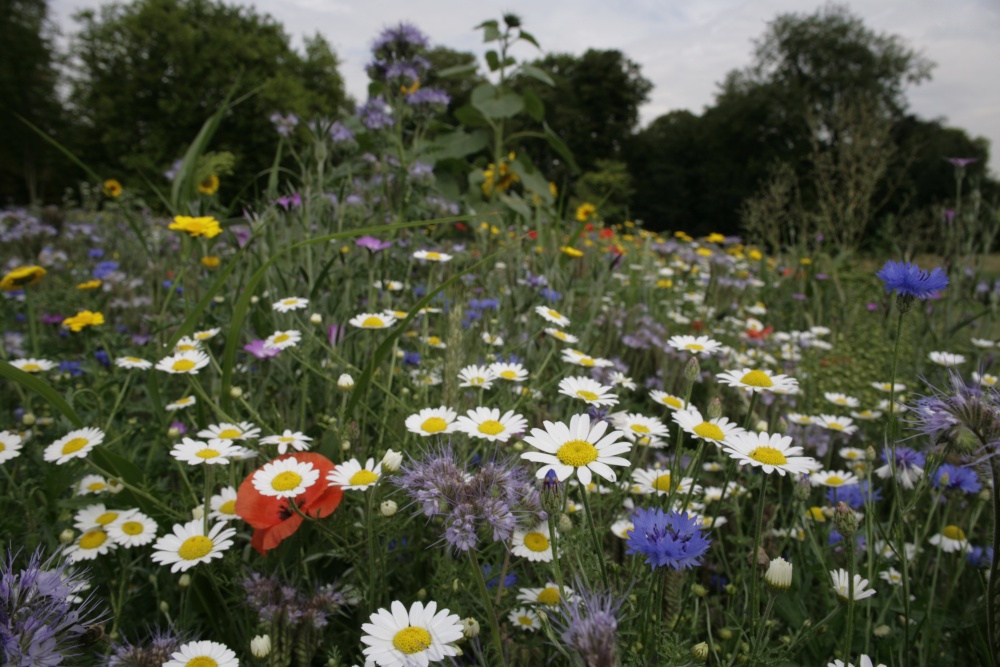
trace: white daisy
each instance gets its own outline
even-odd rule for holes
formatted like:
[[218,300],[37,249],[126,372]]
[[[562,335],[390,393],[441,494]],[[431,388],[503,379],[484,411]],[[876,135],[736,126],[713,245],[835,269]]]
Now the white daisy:
[[726,443],[734,436],[744,432],[742,428],[731,422],[726,417],[705,420],[698,409],[692,407],[686,410],[678,410],[673,413],[672,418],[683,430],[696,438],[719,445]]
[[310,462],[298,460],[294,458],[288,458],[271,461],[253,473],[252,483],[254,487],[261,495],[282,498],[294,498],[303,493],[319,479],[320,472]]
[[210,499],[210,509],[209,518],[221,521],[230,521],[238,518],[236,514],[235,507],[237,496],[237,491],[233,486],[228,486],[221,489],[219,494],[213,495]]
[[44,451],[43,459],[61,465],[74,458],[85,458],[92,449],[103,442],[105,435],[99,428],[84,428],[72,431],[48,446]]
[[527,380],[529,374],[522,364],[510,362],[494,362],[489,367],[496,377],[495,378],[513,382],[522,382]]
[[330,485],[335,485],[347,490],[363,491],[375,485],[381,477],[382,471],[382,462],[376,464],[374,458],[368,458],[363,467],[357,459],[352,458],[348,461],[341,463],[328,473],[326,478]]
[[614,405],[618,403],[617,397],[611,393],[612,387],[602,385],[598,382],[590,378],[579,376],[574,376],[562,379],[559,384],[559,393],[581,400],[586,403],[597,407]]
[[373,282],[373,286],[378,290],[395,291],[399,291],[403,290],[405,286],[403,282],[392,280],[377,280]]
[[[97,494],[105,492],[109,490],[109,486],[106,479],[103,476],[95,474],[85,475],[79,482],[74,485],[76,491],[76,495],[82,495]],[[2,457],[2,452],[0,452],[0,463],[4,460]],[[2,442],[2,433],[0,433],[0,442]]]
[[850,414],[853,418],[866,421],[873,421],[878,419],[882,416],[882,412],[865,409],[860,411],[850,411]]
[[196,340],[200,342],[211,339],[217,335],[221,332],[221,328],[213,328],[211,329],[195,332],[192,337]]
[[437,349],[447,349],[447,344],[438,336],[428,336],[421,339],[427,346],[433,347]]
[[496,376],[490,368],[486,366],[471,365],[465,367],[459,372],[458,377],[462,381],[459,386],[486,389],[491,388]]
[[541,628],[541,623],[537,613],[525,607],[520,607],[511,611],[508,616],[509,622],[515,627],[520,630],[528,632],[534,632]]
[[454,257],[449,254],[435,251],[419,250],[413,253],[413,257],[418,260],[438,262],[448,262]]
[[361,642],[366,645],[363,652],[367,659],[380,667],[425,667],[431,663],[443,661],[446,657],[459,655],[460,650],[452,645],[464,637],[459,616],[446,609],[438,611],[436,602],[432,601],[425,605],[419,601],[413,603],[408,611],[401,601],[392,601],[391,611],[383,608],[371,615],[369,623],[363,624]]
[[588,414],[572,416],[568,426],[560,422],[543,421],[544,429],[532,429],[531,435],[524,437],[525,442],[542,451],[521,453],[521,458],[545,464],[536,473],[537,478],[544,479],[549,470],[554,470],[559,481],[563,482],[575,472],[583,485],[590,485],[593,472],[610,482],[617,482],[617,476],[610,466],[630,466],[629,460],[616,455],[628,452],[632,445],[621,440],[623,434],[617,430],[607,433],[608,423],[598,420],[592,424]]
[[74,516],[74,527],[78,530],[84,531],[96,528],[106,529],[110,525],[116,522],[123,520],[139,510],[133,509],[120,510],[116,509],[109,509],[103,504],[93,504],[78,510]]
[[719,350],[723,345],[707,336],[676,335],[667,340],[667,345],[677,350],[690,352],[702,356],[709,356]]
[[668,437],[669,429],[661,420],[635,413],[627,413],[623,412],[612,415],[612,421],[615,428],[623,432],[625,438],[633,442],[643,438],[655,439]]
[[864,461],[866,457],[866,451],[859,448],[846,447],[838,450],[839,455],[846,460],[851,461]]
[[986,339],[982,339],[973,337],[971,340],[972,345],[978,348],[984,348],[982,349],[992,348],[996,346],[996,342],[991,340]]
[[842,432],[849,435],[857,431],[858,427],[853,424],[853,419],[846,417],[841,417],[832,415],[822,414],[817,418],[816,423],[823,428],[833,431]]
[[173,350],[175,353],[184,352],[193,352],[201,349],[201,342],[193,338],[186,336],[184,336],[176,343]]
[[670,470],[664,469],[643,469],[639,468],[632,471],[632,483],[630,489],[633,493],[646,494],[655,494],[659,496],[668,495],[673,491],[685,497],[689,492],[700,493],[702,488],[695,484],[693,479],[688,477],[678,480],[672,477]]
[[553,558],[552,545],[550,541],[548,522],[543,522],[529,530],[519,528],[514,531],[511,547],[511,551],[514,555],[523,557],[533,562],[551,562]]
[[544,328],[544,333],[565,343],[572,344],[579,342],[579,338],[571,334],[565,332],[553,327]]
[[[553,582],[548,582],[544,588],[521,588],[517,597],[517,601],[533,604],[542,604],[555,607],[559,605],[561,601],[559,586]],[[563,589],[568,600],[574,599],[574,591],[565,585]]]
[[629,390],[635,390],[637,386],[633,379],[627,376],[623,373],[619,371],[613,371],[609,380],[613,386],[619,386]]
[[966,359],[964,355],[938,351],[933,351],[928,354],[928,358],[934,363],[938,365],[951,368],[965,363]]
[[454,423],[457,415],[455,411],[445,405],[438,408],[424,408],[419,413],[409,416],[405,421],[405,425],[408,431],[423,436],[429,436],[454,432],[457,427]]
[[157,524],[149,517],[139,511],[135,511],[121,520],[111,523],[107,528],[108,536],[116,543],[126,548],[142,546],[151,542],[156,538]]
[[657,403],[665,406],[672,411],[685,409],[687,406],[683,398],[658,390],[651,390],[649,394],[650,398]]
[[902,585],[903,581],[902,574],[894,568],[891,567],[886,570],[880,572],[879,577],[891,585],[896,586]]
[[946,525],[941,532],[930,537],[929,541],[932,545],[940,547],[945,553],[951,553],[960,551],[965,552],[970,551],[971,547],[965,532],[959,527],[955,525]]
[[[904,403],[900,402],[901,400],[898,396],[894,406],[894,413],[898,415],[907,412],[910,408]],[[890,407],[888,399],[883,399],[877,406],[879,411],[888,412]]]
[[191,407],[197,403],[196,397],[192,396],[186,396],[165,406],[166,411],[175,411]]
[[808,426],[817,423],[817,419],[811,416],[797,413],[789,413],[785,416],[787,420],[792,423],[803,426]]
[[16,359],[9,361],[10,365],[26,373],[37,373],[54,369],[59,365],[47,359],[26,358],[28,359]]
[[289,330],[285,331],[277,331],[268,337],[265,341],[263,347],[266,349],[272,349],[283,350],[297,345],[301,340],[301,333],[296,330]]
[[860,479],[853,473],[845,471],[819,471],[812,473],[809,477],[810,483],[814,486],[823,486],[831,488],[837,488],[850,485],[858,484]]
[[794,393],[798,388],[798,381],[786,375],[776,374],[770,371],[744,368],[740,370],[727,371],[716,376],[723,384],[753,392],[768,391],[776,393]]
[[195,350],[182,352],[166,357],[156,364],[156,369],[165,372],[173,374],[198,374],[199,370],[205,367],[209,364],[209,357],[203,352]]
[[242,440],[256,438],[260,435],[260,428],[249,422],[241,422],[238,424],[222,423],[215,425],[211,425],[206,429],[201,430],[197,434],[198,437],[210,439],[231,440]]
[[395,315],[388,313],[361,313],[348,321],[352,326],[364,329],[383,329],[391,326],[398,320]]
[[792,438],[781,434],[753,433],[744,431],[731,435],[722,445],[731,458],[738,460],[740,466],[749,464],[763,469],[768,475],[776,471],[783,476],[786,472],[797,473],[808,473],[815,470],[816,461],[809,457],[800,456],[803,447],[791,446]]
[[70,562],[79,562],[85,560],[92,560],[117,548],[117,544],[111,539],[106,531],[100,528],[94,528],[83,533],[66,549],[65,553]]
[[116,366],[127,369],[147,370],[153,367],[153,363],[147,360],[132,356],[121,357],[115,359],[115,364]]
[[277,445],[277,450],[279,455],[283,455],[287,452],[289,447],[297,451],[304,451],[309,449],[312,438],[305,435],[300,432],[295,432],[285,429],[281,435],[274,435],[265,437],[260,440],[260,444],[265,445]]
[[[851,580],[847,571],[843,569],[840,569],[830,572],[833,587],[835,592],[840,599],[844,601],[851,599],[850,586]],[[870,581],[862,578],[860,574],[853,575],[853,600],[857,601],[876,595],[876,590],[867,588]]]
[[182,524],[174,524],[171,534],[160,537],[153,546],[152,561],[162,565],[171,565],[171,572],[185,571],[200,563],[207,563],[214,559],[222,558],[224,552],[234,544],[232,538],[236,533],[235,529],[228,528],[225,523],[216,523],[206,536],[204,530],[204,520],[198,519]]
[[17,457],[20,454],[23,441],[22,437],[16,433],[8,431],[0,431],[0,464]]
[[897,394],[906,390],[906,385],[901,383],[881,382],[874,382],[870,385],[876,389],[883,392],[888,393],[895,391]]
[[515,414],[512,410],[508,411],[501,416],[499,409],[482,407],[478,407],[467,412],[467,416],[458,417],[454,427],[456,431],[463,432],[471,437],[484,439],[491,442],[507,442],[511,436],[525,431],[528,423],[521,415]]
[[163,663],[162,667],[238,667],[239,661],[233,651],[223,644],[210,641],[194,641],[182,645],[177,652],[172,653],[170,661]]
[[987,387],[995,387],[1000,379],[998,376],[986,373],[980,374],[974,371],[972,375],[973,380],[982,386]]
[[825,392],[824,397],[828,402],[842,407],[855,408],[859,407],[860,402],[857,398],[838,392]]
[[559,312],[553,309],[543,305],[540,305],[535,307],[535,312],[546,320],[560,327],[565,327],[570,325],[570,320]]
[[592,357],[578,350],[570,349],[563,349],[561,353],[562,361],[572,364],[585,367],[608,367],[614,365],[612,361],[601,358]]
[[288,297],[272,303],[272,309],[281,313],[285,313],[306,308],[309,303],[308,299],[297,297]]
[[494,346],[504,346],[504,340],[502,336],[498,335],[494,335],[487,332],[483,332],[481,336],[482,341],[487,344]]
[[177,460],[193,465],[207,464],[222,465],[227,465],[234,454],[235,446],[231,440],[212,439],[207,442],[199,441],[184,437],[181,443],[175,444],[170,453]]
[[622,539],[628,540],[631,532],[634,530],[634,525],[631,519],[620,519],[613,522],[610,529],[613,534]]

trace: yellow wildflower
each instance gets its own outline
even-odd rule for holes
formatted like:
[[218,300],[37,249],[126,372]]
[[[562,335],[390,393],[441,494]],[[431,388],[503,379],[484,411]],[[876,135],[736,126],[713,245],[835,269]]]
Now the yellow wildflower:
[[115,179],[108,179],[103,183],[102,190],[103,194],[108,197],[115,198],[119,197],[122,193],[123,187],[120,182]]
[[706,242],[713,243],[723,243],[725,239],[724,235],[717,233],[710,233],[706,238]]
[[78,312],[75,316],[67,318],[63,321],[62,326],[68,328],[74,332],[78,332],[88,326],[95,326],[104,324],[105,320],[102,314],[98,312],[92,312],[88,310]]
[[568,256],[576,258],[582,257],[584,255],[583,251],[574,248],[569,246],[562,246],[560,249],[562,253]]
[[202,217],[175,216],[174,220],[169,226],[170,230],[180,231],[188,233],[192,237],[196,237],[203,236],[207,238],[212,238],[222,233],[219,223],[215,218],[210,216]]
[[220,258],[217,256],[206,256],[201,258],[200,262],[205,268],[212,269],[218,268],[220,264]]
[[595,205],[586,201],[578,207],[576,211],[575,217],[578,222],[585,222],[596,217],[596,213],[597,209]]
[[102,285],[102,281],[98,279],[96,279],[80,283],[76,287],[77,289],[82,290],[91,290],[99,288]]
[[6,274],[0,280],[0,289],[7,291],[12,291],[20,289],[25,286],[35,284],[46,274],[46,270],[38,265],[17,267]]
[[212,174],[198,185],[198,191],[203,194],[208,195],[214,195],[218,190],[220,186],[220,181],[217,175]]

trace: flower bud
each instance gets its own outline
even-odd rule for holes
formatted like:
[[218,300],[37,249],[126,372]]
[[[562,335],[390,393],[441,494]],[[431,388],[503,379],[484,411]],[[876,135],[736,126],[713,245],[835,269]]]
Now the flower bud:
[[168,429],[167,434],[170,439],[175,439],[181,435],[180,429],[175,426],[173,426]]
[[807,500],[811,494],[812,487],[806,476],[801,475],[793,486],[793,496],[796,500],[803,501]]
[[573,524],[572,519],[568,515],[564,513],[559,516],[558,523],[558,530],[563,532],[567,532],[573,529]]
[[[770,560],[766,552],[763,547],[757,546],[756,561],[755,565],[757,569],[764,569],[769,566]],[[754,561],[753,554],[748,554],[747,559],[748,564],[754,565]]]
[[876,626],[873,630],[873,634],[878,638],[883,638],[887,636],[891,633],[891,628],[887,625],[883,624]]
[[426,589],[422,588],[417,591],[417,592],[416,596],[418,600],[422,600],[426,599],[427,595],[428,594]]
[[790,588],[792,581],[793,565],[779,556],[770,561],[767,571],[764,576],[765,582],[770,589],[775,592],[784,592]]
[[384,456],[381,463],[383,471],[388,472],[394,472],[398,471],[402,463],[403,458],[401,453],[389,449]]
[[705,597],[708,593],[708,589],[700,584],[693,584],[691,589],[694,594],[698,597]]
[[342,390],[347,391],[354,387],[354,381],[351,375],[345,373],[340,375],[337,382],[337,387]]
[[461,622],[463,635],[467,638],[471,639],[479,635],[480,631],[480,626],[477,620],[471,617],[461,620]]
[[188,573],[182,574],[178,581],[178,585],[181,589],[185,589],[189,587],[191,583],[191,576]]
[[74,530],[67,528],[60,533],[59,537],[59,541],[64,544],[68,544],[74,541],[75,535]]
[[692,356],[685,364],[683,372],[685,379],[692,383],[696,381],[700,374],[700,365],[696,356]]
[[701,642],[701,643],[694,645],[691,650],[691,654],[694,659],[699,662],[706,662],[709,655],[709,645],[705,642]]
[[107,483],[109,493],[113,494],[117,494],[122,492],[126,488],[120,479],[114,478],[109,478]]
[[251,645],[250,646],[252,655],[257,658],[263,658],[268,656],[271,650],[271,641],[268,634],[255,636],[251,641]]
[[871,462],[873,462],[877,459],[877,455],[876,451],[873,446],[869,445],[866,449],[866,459]]
[[350,451],[351,447],[351,441],[349,440],[343,440],[340,445],[342,450],[346,452],[346,451]]
[[159,609],[162,613],[167,614],[169,610],[169,606],[167,602],[162,600],[159,604]]
[[380,505],[380,509],[379,509],[381,516],[388,518],[396,514],[398,510],[398,506],[396,502],[392,500],[384,500]]
[[842,500],[834,510],[833,522],[836,529],[846,540],[852,539],[858,528],[860,523],[859,515],[844,502]]
[[239,387],[233,386],[235,387],[231,387],[229,392],[231,397],[235,399],[238,399],[242,397],[243,393],[242,389]]
[[318,325],[322,323],[322,317],[319,313],[314,313],[310,315],[310,322],[315,325]]
[[767,433],[769,427],[767,420],[759,420],[755,425],[755,430],[760,433]]
[[709,403],[706,410],[706,413],[709,420],[721,418],[722,414],[722,403],[720,397],[714,397]]
[[221,304],[225,302],[225,297],[222,295],[215,295],[217,296],[213,297],[213,301],[217,304]]
[[193,508],[191,512],[193,520],[199,520],[203,519],[204,515],[204,505],[200,505]]
[[727,628],[723,627],[718,630],[718,636],[723,640],[728,640],[732,638],[733,634],[731,630]]
[[255,295],[251,297],[250,302],[252,304],[257,304],[259,301],[259,297],[258,297]]
[[21,420],[24,425],[30,427],[36,423],[36,416],[32,413],[28,412],[24,413]]

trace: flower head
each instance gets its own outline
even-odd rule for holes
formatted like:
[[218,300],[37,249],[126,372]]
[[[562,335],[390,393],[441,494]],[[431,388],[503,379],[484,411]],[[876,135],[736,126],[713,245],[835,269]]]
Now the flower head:
[[223,232],[217,219],[210,216],[201,217],[179,216],[175,216],[173,222],[167,227],[171,230],[184,232],[188,234],[192,237],[204,236],[206,238],[213,238]]
[[429,601],[426,606],[420,601],[414,602],[408,610],[401,601],[392,601],[391,611],[383,608],[371,615],[370,622],[362,625],[363,635],[360,640],[367,646],[363,651],[366,659],[381,667],[396,667],[425,666],[433,662],[442,662],[446,657],[459,655],[459,649],[451,645],[463,638],[463,627],[459,616],[446,609],[438,610],[436,601]]
[[895,291],[900,298],[926,300],[949,285],[949,279],[941,268],[935,268],[929,272],[922,270],[914,263],[889,260],[875,275],[884,282],[886,291]]
[[226,523],[218,523],[211,527],[206,536],[204,529],[204,522],[199,519],[182,524],[174,525],[172,533],[159,538],[153,546],[152,560],[157,563],[171,566],[171,572],[185,571],[200,563],[207,563],[214,559],[222,558],[225,551],[232,546],[236,530],[226,527]]
[[677,512],[664,513],[660,508],[649,509],[638,508],[632,517],[633,530],[629,534],[626,553],[645,555],[647,564],[654,570],[665,565],[678,571],[700,563],[700,558],[707,552],[710,542],[703,534],[700,528],[701,523],[698,518]]
[[610,590],[604,591],[589,591],[578,585],[580,592],[571,600],[566,601],[554,616],[553,625],[564,645],[577,653],[585,665],[618,665],[619,613],[625,597]]
[[544,421],[544,430],[535,428],[523,440],[540,451],[522,453],[521,457],[527,460],[546,464],[535,473],[537,478],[544,479],[549,470],[554,470],[560,482],[565,481],[575,471],[582,485],[590,485],[593,472],[610,482],[617,482],[617,476],[610,466],[630,466],[628,460],[617,455],[630,451],[632,444],[621,440],[623,435],[619,430],[607,433],[608,423],[598,420],[593,422],[587,414],[572,416],[569,425]]
[[36,284],[48,272],[40,266],[31,265],[18,267],[5,274],[0,279],[0,290],[7,291],[13,291],[22,289],[26,286]]
[[[834,591],[841,600],[846,601],[852,599],[851,592],[851,583],[850,576],[846,570],[839,569],[834,571],[830,571]],[[860,574],[853,575],[853,600],[857,601],[876,595],[876,590],[867,588],[870,582],[866,579],[863,579]]]
[[90,326],[96,326],[104,324],[105,320],[103,316],[100,312],[92,312],[88,310],[84,310],[79,312],[74,316],[70,317],[63,320],[62,326],[69,329],[74,332],[79,332],[84,328]]

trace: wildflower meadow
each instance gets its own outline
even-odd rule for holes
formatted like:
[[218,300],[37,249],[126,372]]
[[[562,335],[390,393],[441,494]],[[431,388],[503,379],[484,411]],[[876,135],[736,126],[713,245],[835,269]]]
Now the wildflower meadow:
[[521,134],[572,165],[573,153],[545,121],[540,101],[516,82],[550,78],[511,50],[535,38],[513,17],[479,25],[492,71],[459,114],[446,115],[449,93],[432,85],[427,36],[410,24],[387,27],[372,43],[369,98],[350,115],[309,119],[275,108],[270,120],[278,151],[253,188],[230,200],[221,195],[236,158],[212,146],[238,96],[235,87],[160,182],[130,185],[128,175],[88,172],[88,179],[58,211],[13,207],[0,211],[0,538],[0,654],[10,666],[95,665],[110,667],[297,667],[814,665],[915,667],[997,665],[1000,642],[998,574],[1000,399],[995,372],[1000,294],[989,255],[1000,220],[994,208],[962,206],[963,163],[956,158],[955,224],[935,255],[873,255],[826,245],[659,229],[647,222],[604,217],[605,201],[572,199],[534,163]]

